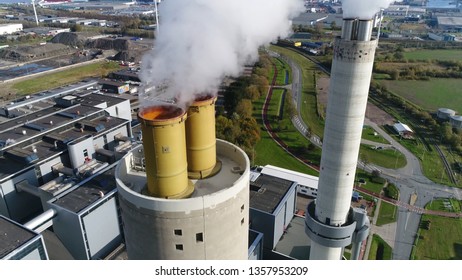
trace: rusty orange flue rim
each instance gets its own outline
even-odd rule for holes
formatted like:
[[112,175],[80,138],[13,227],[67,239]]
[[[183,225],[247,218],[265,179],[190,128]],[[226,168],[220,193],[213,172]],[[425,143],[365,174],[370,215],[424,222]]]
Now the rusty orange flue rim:
[[138,113],[138,117],[140,121],[151,122],[166,122],[175,120],[184,116],[186,112],[182,108],[172,105],[159,105],[157,106],[152,106],[141,109]]
[[213,104],[216,100],[217,98],[218,97],[210,94],[207,95],[199,96],[195,98],[195,99],[191,105],[192,106],[200,106],[209,104]]

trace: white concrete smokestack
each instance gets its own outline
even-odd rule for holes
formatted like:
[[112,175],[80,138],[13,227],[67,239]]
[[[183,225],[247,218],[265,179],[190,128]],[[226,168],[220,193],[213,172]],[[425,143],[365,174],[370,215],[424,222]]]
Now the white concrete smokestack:
[[311,240],[310,259],[318,259],[337,260],[341,259],[344,247],[350,245],[357,235],[364,236],[364,231],[368,229],[368,223],[357,228],[358,219],[351,208],[351,200],[359,150],[375,53],[377,42],[371,38],[373,24],[371,20],[344,19],[341,37],[335,40],[326,118],[318,193],[316,201],[308,206],[306,220],[306,232]]

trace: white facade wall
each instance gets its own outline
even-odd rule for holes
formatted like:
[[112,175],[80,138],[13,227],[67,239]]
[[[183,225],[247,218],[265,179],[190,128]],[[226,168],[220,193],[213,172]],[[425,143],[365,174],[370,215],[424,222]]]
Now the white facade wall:
[[21,24],[7,24],[3,25],[0,25],[0,35],[11,34],[22,31],[23,29],[23,25]]
[[122,102],[110,107],[108,107],[104,110],[110,114],[110,116],[121,118],[130,121],[132,120],[131,109],[129,100],[126,100]]

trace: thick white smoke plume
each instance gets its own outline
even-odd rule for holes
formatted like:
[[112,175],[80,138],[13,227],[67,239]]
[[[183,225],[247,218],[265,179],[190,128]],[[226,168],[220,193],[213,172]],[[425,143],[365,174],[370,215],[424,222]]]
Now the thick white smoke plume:
[[342,0],[343,18],[353,18],[366,19],[370,19],[377,13],[382,9],[387,8],[391,3],[396,2],[400,2],[402,1],[390,0]]
[[[150,95],[159,93],[148,90],[153,86],[164,88],[162,98],[178,98],[180,103],[184,104],[193,100],[197,94],[215,93],[225,76],[238,76],[246,63],[255,62],[258,57],[258,48],[278,38],[287,36],[291,29],[291,18],[304,11],[303,0],[168,0],[159,5],[160,25],[160,31],[155,41],[154,49],[143,57],[140,77],[145,87],[145,92],[140,99],[149,99]],[[150,105],[148,101],[144,101],[144,106]]]

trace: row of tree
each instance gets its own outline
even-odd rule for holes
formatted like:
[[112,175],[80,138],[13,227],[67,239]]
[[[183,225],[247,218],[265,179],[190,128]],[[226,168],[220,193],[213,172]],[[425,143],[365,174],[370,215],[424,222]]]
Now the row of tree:
[[242,76],[235,79],[223,92],[224,98],[224,110],[220,112],[216,119],[216,129],[217,137],[228,141],[234,143],[243,149],[252,160],[254,156],[254,147],[260,139],[260,127],[253,115],[253,103],[267,93],[268,89],[269,83],[267,78],[271,70],[272,64],[269,55],[262,53],[257,63],[253,66],[253,70],[251,76]]

